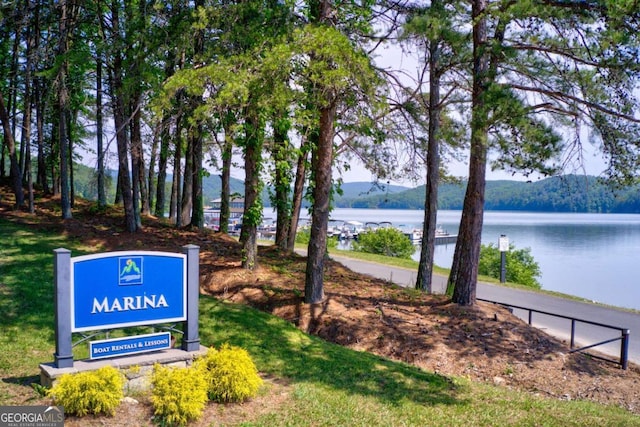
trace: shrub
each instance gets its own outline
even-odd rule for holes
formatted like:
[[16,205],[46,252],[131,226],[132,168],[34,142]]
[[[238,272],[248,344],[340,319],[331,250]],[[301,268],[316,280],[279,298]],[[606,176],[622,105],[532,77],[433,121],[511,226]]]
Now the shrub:
[[207,402],[207,383],[201,372],[193,367],[183,368],[172,368],[156,364],[153,370],[151,379],[152,387],[151,401],[153,405],[155,414],[162,423],[169,425],[186,425],[189,421],[199,419]]
[[[310,238],[310,228],[306,227],[304,228],[300,228],[296,233],[295,243],[301,244],[308,245]],[[338,245],[339,242],[337,237],[332,236],[327,238],[327,248],[331,249],[335,249]]]
[[220,350],[210,349],[206,356],[198,360],[199,365],[207,372],[208,383],[208,393],[210,400],[218,402],[240,402],[256,395],[259,388],[263,382],[259,375],[256,367],[247,351],[241,348],[224,345]]
[[[530,248],[518,249],[511,243],[509,250],[506,254],[505,258],[506,272],[505,277],[507,281],[520,284],[534,288],[539,289],[541,285],[536,278],[540,276],[540,267],[531,254]],[[492,243],[488,245],[482,245],[481,248],[478,270],[479,274],[485,275],[499,279],[501,267],[501,255],[498,247]]]
[[64,407],[65,413],[81,416],[88,414],[103,414],[113,416],[124,395],[123,389],[125,382],[125,378],[119,370],[110,366],[106,366],[97,370],[72,374],[63,374],[49,391],[48,395],[53,398],[55,404]]
[[413,243],[404,235],[402,231],[395,228],[378,228],[378,229],[358,234],[358,240],[354,242],[352,246],[354,250],[364,252],[406,259],[410,259],[415,251]]

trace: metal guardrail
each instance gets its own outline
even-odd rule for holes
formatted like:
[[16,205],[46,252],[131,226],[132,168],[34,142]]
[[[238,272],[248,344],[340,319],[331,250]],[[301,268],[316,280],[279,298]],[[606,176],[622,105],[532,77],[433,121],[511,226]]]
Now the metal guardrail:
[[[630,334],[630,329],[586,320],[573,317],[520,306],[485,299],[477,298],[477,300],[496,304],[511,309],[515,309],[524,310],[528,312],[528,324],[533,326],[533,313],[539,313],[544,315],[571,320],[570,353],[579,352],[616,341],[621,340],[620,351],[620,356],[619,361],[617,361],[589,353],[589,356],[609,362],[619,364],[624,371],[628,366],[628,353]],[[576,324],[577,322],[610,329],[620,331],[621,336],[610,339],[578,348],[575,348],[575,338]]]

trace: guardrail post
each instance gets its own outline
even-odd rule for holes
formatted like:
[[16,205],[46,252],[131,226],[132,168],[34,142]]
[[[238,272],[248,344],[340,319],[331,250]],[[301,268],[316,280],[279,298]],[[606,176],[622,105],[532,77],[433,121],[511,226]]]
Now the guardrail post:
[[630,330],[628,329],[623,329],[622,332],[621,355],[621,365],[623,370],[626,370],[628,366],[628,350],[629,344]]

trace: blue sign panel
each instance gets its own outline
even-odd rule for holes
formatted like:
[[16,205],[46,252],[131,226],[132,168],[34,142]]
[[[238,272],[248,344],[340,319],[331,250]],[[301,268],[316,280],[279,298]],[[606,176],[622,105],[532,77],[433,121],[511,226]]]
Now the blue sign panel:
[[95,341],[89,343],[90,355],[90,359],[96,359],[120,356],[128,355],[138,353],[167,349],[171,347],[171,336],[169,332],[159,333],[112,339]]
[[181,321],[186,320],[186,255],[161,252],[111,252],[102,254],[83,256],[71,258],[71,328],[73,332]]

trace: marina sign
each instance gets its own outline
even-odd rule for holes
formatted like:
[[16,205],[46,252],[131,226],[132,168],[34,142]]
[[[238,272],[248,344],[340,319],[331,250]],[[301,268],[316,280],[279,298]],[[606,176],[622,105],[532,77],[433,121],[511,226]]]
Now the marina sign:
[[186,255],[160,252],[111,252],[102,254],[82,256],[71,258],[71,331],[75,332],[182,321],[186,320],[187,289],[186,282]]
[[[55,303],[55,332],[56,348],[53,365],[55,369],[74,367],[72,334],[76,333],[169,323],[181,323],[181,348],[185,352],[195,352],[201,349],[198,329],[199,279],[199,247],[194,245],[184,245],[181,253],[145,251],[120,251],[73,257],[69,249],[59,248],[54,250]],[[153,351],[171,348],[171,334],[153,334],[90,342],[90,358],[108,358],[146,351]],[[42,369],[50,377],[46,365],[41,365]]]

